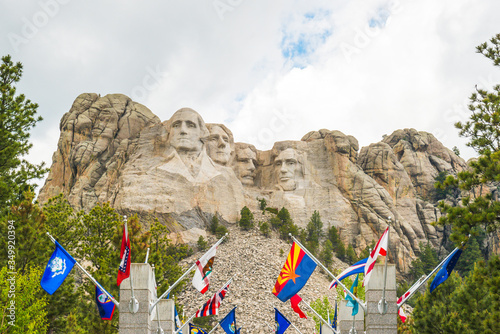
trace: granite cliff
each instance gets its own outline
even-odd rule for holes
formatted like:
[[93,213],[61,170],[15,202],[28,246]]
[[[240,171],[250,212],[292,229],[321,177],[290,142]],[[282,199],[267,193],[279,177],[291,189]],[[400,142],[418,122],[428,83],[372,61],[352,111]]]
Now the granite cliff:
[[433,180],[442,170],[453,175],[466,167],[465,161],[446,148],[431,134],[411,129],[397,130],[379,142],[360,149],[356,139],[339,131],[323,130],[309,132],[299,141],[276,142],[271,150],[261,151],[246,143],[235,143],[231,130],[221,124],[206,124],[197,112],[188,108],[180,109],[168,120],[163,122],[147,108],[120,94],[101,96],[94,94],[81,94],[60,121],[61,134],[49,175],[38,197],[41,203],[62,192],[76,209],[90,210],[97,202],[108,202],[122,213],[156,216],[185,241],[195,241],[213,215],[217,214],[228,223],[236,223],[241,208],[245,205],[257,212],[258,198],[264,198],[270,207],[287,208],[298,226],[305,227],[314,211],[319,210],[325,229],[332,225],[340,229],[341,239],[360,251],[379,237],[386,228],[391,216],[391,253],[400,271],[406,271],[419,248],[419,243],[429,241],[437,248],[443,241],[443,232],[430,224],[440,215],[433,202]]

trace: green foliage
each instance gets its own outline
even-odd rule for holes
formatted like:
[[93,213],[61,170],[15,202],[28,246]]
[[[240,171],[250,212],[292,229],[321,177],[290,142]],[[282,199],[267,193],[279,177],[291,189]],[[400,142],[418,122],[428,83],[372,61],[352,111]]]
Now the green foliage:
[[312,243],[317,244],[319,245],[319,241],[323,234],[322,227],[323,229],[323,224],[321,220],[319,212],[315,210],[312,215],[309,222],[308,222],[306,230],[307,230],[307,240]]
[[[357,294],[354,294],[361,300],[365,300],[365,287],[361,285],[364,277],[364,275],[359,273]],[[352,286],[356,277],[355,275],[348,277],[341,281],[345,286],[346,288],[350,289]],[[340,285],[337,285],[337,291],[338,295],[341,299],[345,299],[346,294],[345,293],[343,289]]]
[[412,281],[415,281],[421,277],[421,276],[429,274],[440,262],[437,255],[436,251],[431,247],[429,243],[425,244],[421,243],[419,244],[420,250],[417,259],[413,260],[411,266],[410,270],[409,275]]
[[[310,305],[323,319],[328,321],[328,316],[330,313],[330,318],[333,318],[334,312],[335,312],[334,307],[330,303],[327,296],[324,296],[323,299],[319,298],[312,302],[311,303]],[[320,327],[323,322],[313,313],[311,312],[307,312],[310,318],[312,316],[314,321],[316,322],[315,328],[318,332],[320,331]]]
[[249,208],[245,206],[241,209],[240,213],[241,217],[239,221],[239,226],[244,230],[248,230],[252,229],[254,225],[254,221],[253,220],[254,218],[252,213],[249,209]]
[[457,146],[455,146],[452,148],[452,152],[453,151],[455,155],[460,156],[460,151]]
[[212,234],[216,234],[217,229],[219,225],[219,220],[216,214],[212,217],[211,224],[209,226],[209,230]]
[[259,203],[259,207],[262,211],[264,214],[267,206],[267,203],[265,199],[263,198],[261,199],[257,199]]
[[209,315],[211,316],[193,318],[193,323],[198,326],[208,331],[209,331],[217,324],[217,320],[215,315]]
[[323,246],[323,250],[321,252],[319,257],[321,262],[328,268],[330,268],[333,263],[333,246],[330,240],[326,240],[326,241]]
[[357,262],[358,260],[358,258],[356,254],[352,245],[350,243],[349,245],[346,252],[346,259],[349,264],[353,264]]
[[260,226],[260,228],[259,228],[261,232],[264,236],[269,237],[270,233],[270,228],[268,223],[267,222],[263,222]]
[[333,247],[333,250],[336,254],[337,258],[338,258],[343,261],[347,260],[346,259],[346,250],[344,245],[340,239],[338,232],[335,226],[331,226],[328,230],[328,238],[331,242]]
[[227,228],[223,225],[219,225],[216,230],[215,234],[219,239],[223,237],[228,232]]
[[290,238],[289,234],[296,235],[300,234],[299,233],[299,229],[298,228],[294,223],[287,209],[283,207],[278,213],[277,218],[280,220],[278,229],[280,236],[280,238],[285,240],[289,240]]
[[2,312],[0,327],[0,333],[13,333],[17,334],[32,333],[46,333],[48,328],[47,313],[47,295],[42,289],[40,285],[40,281],[43,271],[41,267],[37,267],[27,266],[23,273],[12,274],[7,267],[3,267],[0,271],[0,304]]
[[265,211],[267,211],[276,215],[280,212],[278,210],[277,208],[267,207],[266,206]]
[[471,237],[465,246],[463,251],[454,269],[462,275],[462,276],[467,275],[474,269],[474,264],[478,261],[485,260],[480,248],[478,241],[478,237]]
[[208,246],[208,244],[204,237],[200,235],[197,242],[198,250],[201,251],[205,250]]
[[44,163],[36,166],[21,158],[27,154],[33,145],[29,143],[30,131],[42,118],[36,116],[38,105],[33,103],[22,94],[16,96],[16,84],[21,78],[24,66],[19,62],[14,64],[9,55],[3,57],[0,66],[0,212],[5,212],[9,206],[20,201],[24,192],[37,187],[31,181],[42,177],[48,171],[44,167]]
[[433,197],[434,201],[438,201],[447,199],[455,203],[456,203],[460,195],[460,190],[454,181],[454,177],[450,175],[448,179],[448,174],[446,171],[442,171],[435,177],[434,192]]

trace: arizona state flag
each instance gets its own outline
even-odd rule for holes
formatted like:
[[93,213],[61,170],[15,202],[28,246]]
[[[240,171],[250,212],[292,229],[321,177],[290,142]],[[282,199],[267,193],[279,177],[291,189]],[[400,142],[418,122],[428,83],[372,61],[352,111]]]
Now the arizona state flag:
[[287,259],[278,277],[272,292],[275,295],[283,302],[288,300],[299,292],[305,284],[315,269],[317,264],[294,242],[290,251]]

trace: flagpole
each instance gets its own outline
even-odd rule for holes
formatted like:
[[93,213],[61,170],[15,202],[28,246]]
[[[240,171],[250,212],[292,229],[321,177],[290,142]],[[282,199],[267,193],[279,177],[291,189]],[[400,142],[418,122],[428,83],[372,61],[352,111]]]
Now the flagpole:
[[303,300],[302,301],[303,303],[311,309],[316,316],[320,318],[321,321],[328,325],[328,327],[329,327],[333,330],[332,326],[317,313],[316,310],[313,309],[308,303]]
[[[101,291],[117,306],[119,306],[119,302],[100,285],[84,268],[75,260],[75,263],[89,279],[97,286],[98,286]],[[49,237],[54,244],[55,244],[55,238],[48,232],[46,232]]]
[[264,321],[267,326],[274,332],[272,333],[276,333],[276,330],[269,325],[266,321]]
[[357,332],[355,326],[355,315],[353,315],[353,324],[351,330],[348,332],[351,334],[357,334]]
[[387,231],[387,249],[385,258],[384,271],[384,283],[383,287],[382,296],[379,302],[378,303],[378,310],[381,315],[382,315],[386,314],[388,310],[388,306],[387,302],[385,298],[386,287],[387,273],[388,257],[390,245],[390,229],[391,217],[388,217],[388,223],[389,227]]
[[195,317],[196,313],[196,312],[182,325],[184,326],[182,326],[174,332],[174,334],[178,334],[186,325],[188,325],[191,320]]
[[145,258],[145,262],[143,263],[147,264],[148,262],[149,254],[150,250],[149,246],[147,249],[147,253]]
[[[130,312],[134,314],[138,312],[139,308],[139,303],[137,299],[135,298],[133,285],[132,270],[130,270],[129,277],[130,284],[131,290],[131,297],[129,303],[129,308]],[[131,240],[128,233],[127,216],[125,215],[123,216],[124,222],[124,228],[126,233],[127,239],[127,240]],[[129,261],[131,261],[131,256],[129,256]],[[128,251],[131,253],[131,250]]]
[[301,334],[302,334],[298,328],[291,322],[290,321],[291,326],[293,326],[295,330]]
[[402,304],[398,304],[398,309],[404,304],[405,304],[407,300],[409,300],[418,289],[434,274],[437,270],[441,268],[441,267],[449,258],[449,257],[453,255],[455,251],[456,251],[460,248],[458,247],[456,247],[446,258],[442,260],[440,264],[436,267],[434,269],[431,273],[426,276],[424,280],[421,281],[417,288],[415,288],[405,300],[400,303]]
[[220,325],[219,321],[208,334],[211,334],[214,330],[215,332],[215,329]]
[[[192,270],[196,268],[196,263],[194,263],[176,282],[172,285],[150,306],[149,311],[150,315],[155,305],[163,298],[169,293],[170,293],[172,289],[184,279]],[[205,254],[209,252],[215,247],[216,247],[221,243],[222,243],[228,234],[227,232],[222,238],[217,241]]]
[[355,300],[356,300],[366,313],[367,312],[366,305],[361,302],[356,296],[349,291],[342,282],[338,280],[336,276],[334,275],[320,262],[294,237],[290,232],[289,235],[292,239],[295,242],[300,246],[309,257],[327,273],[337,282],[337,284],[341,286],[346,292],[350,296]]

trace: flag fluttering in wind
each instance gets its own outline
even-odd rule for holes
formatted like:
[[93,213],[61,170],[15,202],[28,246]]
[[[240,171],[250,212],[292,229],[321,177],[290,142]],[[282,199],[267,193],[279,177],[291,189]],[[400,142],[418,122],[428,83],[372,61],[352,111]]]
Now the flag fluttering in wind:
[[218,313],[218,309],[228,290],[231,281],[229,281],[226,285],[217,292],[216,292],[212,298],[211,298],[196,312],[195,317],[202,317],[212,315],[217,315]]
[[200,327],[197,326],[190,323],[189,324],[189,333],[192,334],[207,334],[208,332]]
[[41,286],[45,291],[51,295],[57,290],[66,278],[72,269],[76,262],[76,261],[58,242],[54,240],[56,246],[54,251],[47,265],[41,280]]
[[337,301],[335,301],[335,311],[334,315],[333,320],[330,324],[333,329],[336,330],[337,328]]
[[236,325],[235,312],[236,307],[234,307],[219,323],[222,329],[228,334],[233,334],[237,333]]
[[306,283],[313,272],[317,265],[301,248],[301,247],[294,242],[283,267],[278,277],[272,292],[275,296],[276,295],[283,303],[298,293]]
[[294,311],[298,314],[300,318],[307,318],[306,316],[301,309],[300,310],[299,304],[302,300],[302,298],[297,294],[296,294],[290,298],[291,306]]
[[[347,277],[351,276],[352,275],[360,273],[364,273],[365,267],[366,261],[367,263],[368,257],[357,262],[349,267],[343,271],[336,277],[338,281],[341,281]],[[333,280],[330,285],[329,288],[330,289],[337,287],[337,281]]]
[[281,334],[285,332],[291,324],[289,320],[277,309],[275,307],[275,333],[277,334]]
[[[398,298],[397,303],[398,307],[399,307],[409,298],[412,293],[420,288],[421,284],[419,284],[422,279],[421,277],[416,283],[405,292],[402,296]],[[425,278],[425,276],[422,277]]]
[[116,306],[108,296],[97,286],[96,285],[95,293],[95,297],[100,316],[102,320],[112,320],[112,318]]
[[117,285],[119,286],[123,280],[130,276],[130,263],[131,265],[130,256],[130,240],[128,234],[127,224],[125,221],[124,227],[120,255],[121,261],[119,266],[117,280]]
[[[346,293],[346,295],[345,299],[348,301],[347,304],[348,307],[353,307],[352,314],[352,316],[354,316],[358,313],[359,309],[359,305],[357,301],[353,299],[350,295]],[[358,273],[350,289],[351,293],[355,296],[357,296],[358,280],[359,275]]]
[[[181,328],[182,328],[183,324],[182,321],[181,321],[176,308],[174,304],[174,322],[175,326],[174,326],[176,331]],[[182,330],[181,330],[177,333],[182,334]]]
[[462,252],[462,249],[458,248],[454,251],[454,252],[442,266],[441,268],[436,275],[432,282],[430,286],[430,292],[432,293],[435,288],[446,280],[449,276],[454,268]]
[[216,253],[217,247],[211,247],[196,263],[196,269],[192,281],[193,286],[200,292],[203,294],[208,290],[209,286],[209,276],[211,275]]
[[407,318],[406,314],[404,312],[402,307],[398,309],[398,314],[400,317],[402,322],[405,323],[405,322]]
[[389,226],[387,228],[377,243],[375,247],[372,251],[365,265],[364,273],[365,275],[363,282],[363,285],[367,285],[371,275],[374,266],[375,266],[378,255],[385,256],[387,255]]

